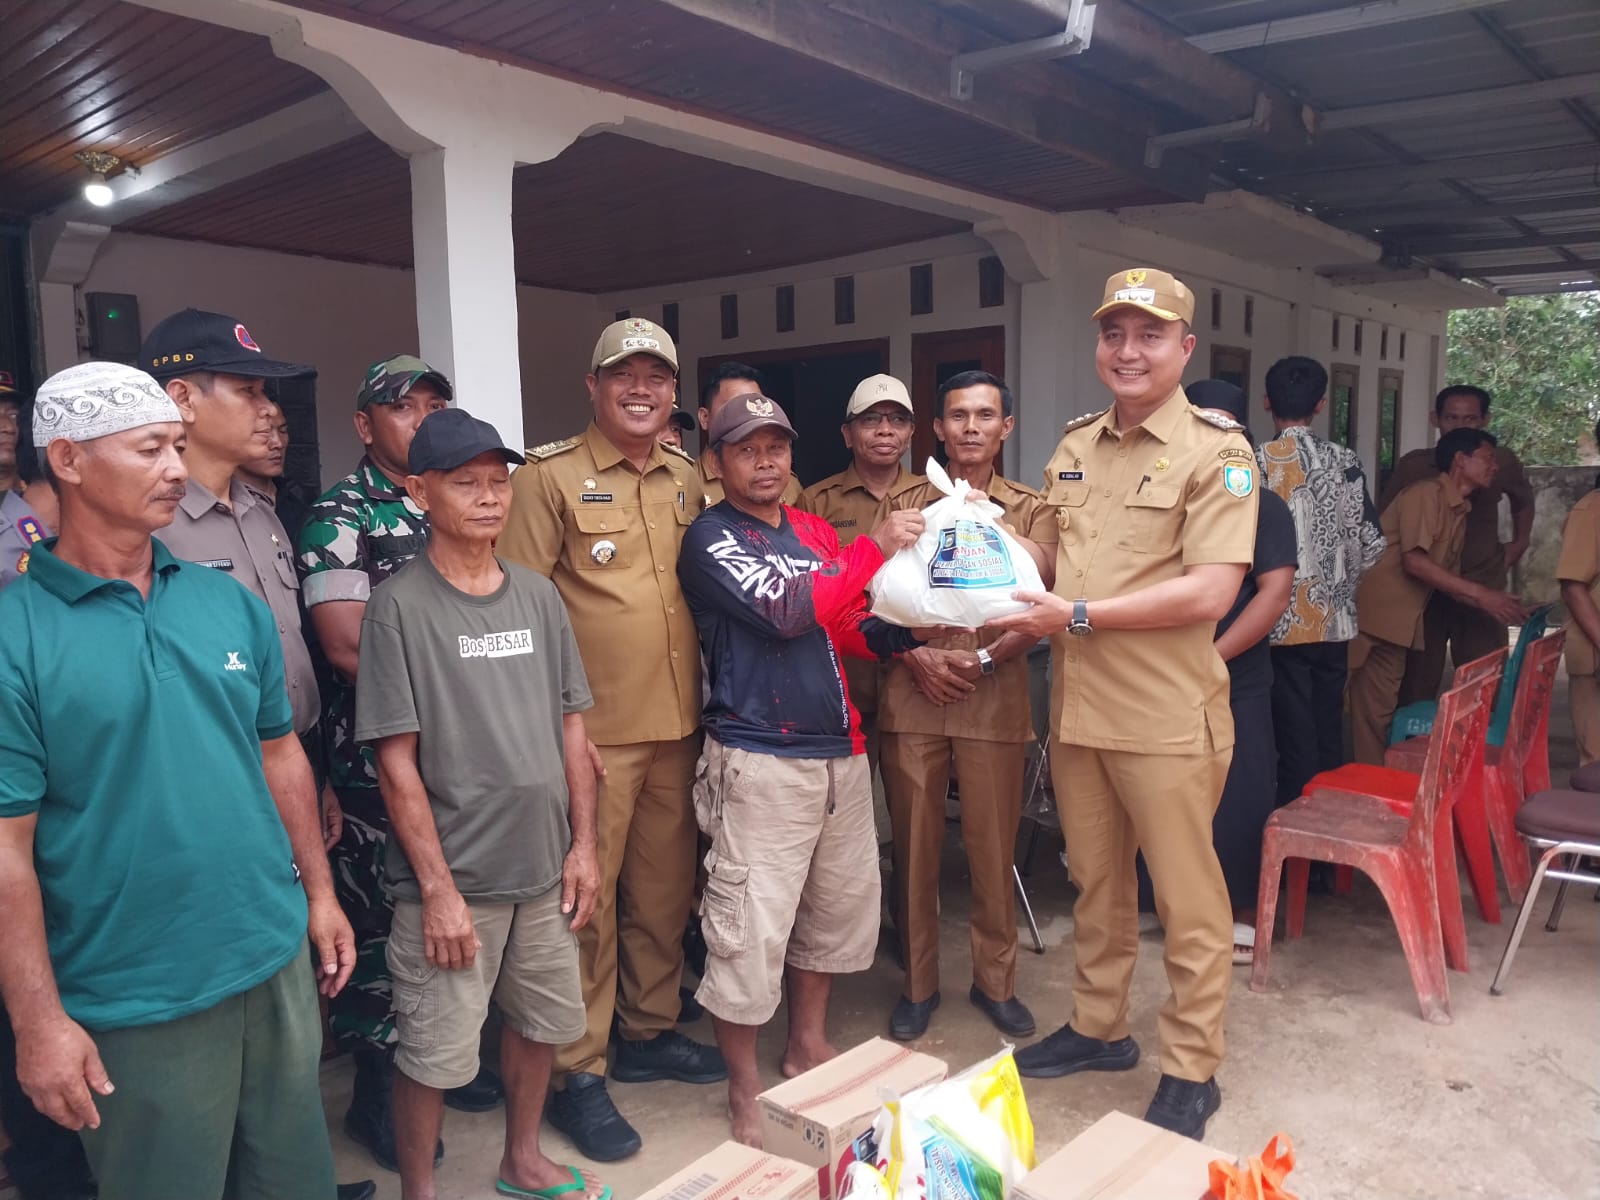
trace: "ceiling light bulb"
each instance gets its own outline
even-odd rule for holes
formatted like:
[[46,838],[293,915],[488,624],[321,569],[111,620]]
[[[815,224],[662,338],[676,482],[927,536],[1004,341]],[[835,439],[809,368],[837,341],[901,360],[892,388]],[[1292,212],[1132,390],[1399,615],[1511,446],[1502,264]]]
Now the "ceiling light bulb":
[[84,197],[92,204],[98,207],[105,207],[111,205],[115,198],[113,190],[107,182],[104,175],[96,173],[91,182],[84,186]]

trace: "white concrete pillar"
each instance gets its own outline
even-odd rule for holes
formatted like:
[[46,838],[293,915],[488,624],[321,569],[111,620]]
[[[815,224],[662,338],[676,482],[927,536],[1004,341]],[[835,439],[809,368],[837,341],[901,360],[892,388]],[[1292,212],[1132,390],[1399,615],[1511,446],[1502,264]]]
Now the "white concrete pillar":
[[1069,285],[1063,271],[1052,277],[1021,285],[1019,304],[1019,360],[1013,387],[1017,397],[1017,426],[1013,440],[1017,445],[1016,478],[1030,486],[1038,486],[1046,463],[1060,438],[1062,426],[1075,411],[1074,388],[1075,378],[1074,339],[1070,332]]
[[511,214],[512,172],[515,164],[509,153],[468,143],[429,150],[411,156],[414,258],[420,354],[452,380],[457,404],[494,425],[509,447],[523,446],[517,301]]

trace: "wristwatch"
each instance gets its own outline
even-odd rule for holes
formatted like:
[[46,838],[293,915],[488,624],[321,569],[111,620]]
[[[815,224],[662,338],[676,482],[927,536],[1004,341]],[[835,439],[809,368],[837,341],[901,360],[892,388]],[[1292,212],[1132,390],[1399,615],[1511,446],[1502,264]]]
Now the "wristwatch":
[[1072,616],[1066,632],[1074,636],[1086,636],[1092,633],[1093,629],[1088,617],[1086,599],[1078,599],[1073,602]]
[[975,651],[980,667],[981,673],[986,676],[994,674],[996,665],[992,657],[986,649],[980,648]]

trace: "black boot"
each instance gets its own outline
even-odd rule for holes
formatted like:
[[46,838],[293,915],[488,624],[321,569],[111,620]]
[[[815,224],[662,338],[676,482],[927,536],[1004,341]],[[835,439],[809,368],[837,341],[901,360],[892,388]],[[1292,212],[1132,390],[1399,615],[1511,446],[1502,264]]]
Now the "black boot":
[[[377,1163],[386,1170],[399,1173],[391,1110],[394,1064],[389,1052],[374,1047],[364,1046],[352,1052],[355,1072],[351,1103],[344,1120],[346,1135],[367,1149]],[[442,1138],[437,1147],[434,1160],[436,1165],[443,1159]]]

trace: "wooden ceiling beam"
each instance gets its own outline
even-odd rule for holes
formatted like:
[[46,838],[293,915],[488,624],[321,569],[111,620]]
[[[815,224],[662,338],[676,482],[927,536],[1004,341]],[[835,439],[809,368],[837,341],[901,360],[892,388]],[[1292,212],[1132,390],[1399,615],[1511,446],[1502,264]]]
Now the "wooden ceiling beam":
[[[928,40],[950,35],[954,29],[923,17],[903,18],[921,6],[913,3],[884,3],[871,6],[871,21],[830,6],[767,0],[659,0],[674,9],[847,72],[872,83],[1052,150],[1108,169],[1177,198],[1200,199],[1205,193],[1210,164],[1199,155],[1171,155],[1157,170],[1143,163],[1143,134],[1119,126],[1118,106],[1106,104],[1101,91],[1069,86],[1047,96],[1019,91],[999,76],[985,77],[972,100],[958,100],[949,95],[950,58],[980,45],[954,43],[942,49],[929,49]],[[1069,95],[1097,106],[1092,112],[1062,98]],[[862,11],[865,6],[853,1],[843,7]]]

